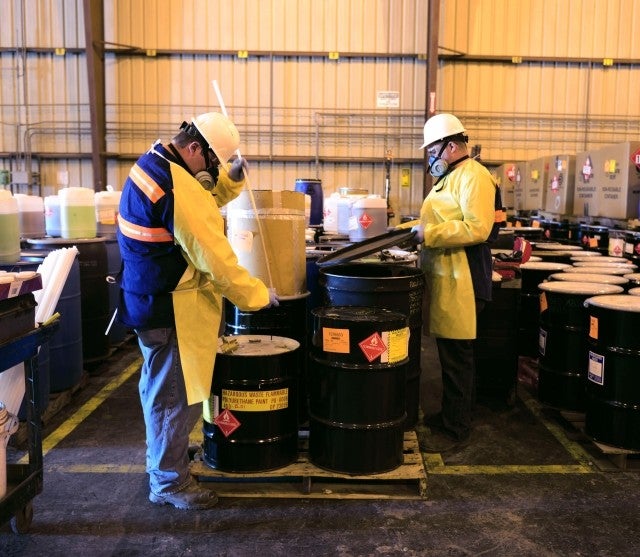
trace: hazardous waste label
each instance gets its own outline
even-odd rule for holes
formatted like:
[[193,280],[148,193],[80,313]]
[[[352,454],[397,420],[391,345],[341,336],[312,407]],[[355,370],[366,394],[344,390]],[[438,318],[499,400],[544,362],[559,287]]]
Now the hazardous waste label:
[[222,407],[231,410],[247,412],[261,412],[279,410],[288,408],[289,393],[287,388],[264,391],[254,391],[222,390]]

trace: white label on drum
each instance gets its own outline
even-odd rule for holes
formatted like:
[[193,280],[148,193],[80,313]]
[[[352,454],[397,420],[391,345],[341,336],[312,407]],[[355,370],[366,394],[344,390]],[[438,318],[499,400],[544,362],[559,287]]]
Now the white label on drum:
[[605,360],[604,356],[598,354],[591,351],[589,352],[588,379],[596,384],[603,385],[604,381],[604,366]]
[[540,328],[539,331],[539,351],[540,355],[545,356],[546,347],[547,333],[544,329]]

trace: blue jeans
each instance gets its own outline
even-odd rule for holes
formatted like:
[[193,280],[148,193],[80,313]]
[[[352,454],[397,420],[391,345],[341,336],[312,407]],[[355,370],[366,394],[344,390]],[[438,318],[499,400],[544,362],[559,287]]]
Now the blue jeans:
[[139,344],[144,359],[139,384],[139,391],[146,431],[146,468],[149,475],[150,490],[157,495],[175,493],[186,487],[190,480],[188,449],[189,445],[189,434],[198,420],[201,410],[201,405],[188,406],[175,328],[159,328],[144,330],[136,330]]

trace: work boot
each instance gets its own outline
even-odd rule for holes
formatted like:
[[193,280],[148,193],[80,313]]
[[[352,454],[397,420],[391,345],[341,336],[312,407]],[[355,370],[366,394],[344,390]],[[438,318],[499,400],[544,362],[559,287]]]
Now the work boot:
[[179,509],[198,510],[209,509],[216,505],[218,501],[217,495],[211,490],[199,486],[197,482],[192,479],[188,485],[183,489],[174,493],[158,495],[152,492],[149,495],[149,500],[153,503],[160,505],[170,504]]

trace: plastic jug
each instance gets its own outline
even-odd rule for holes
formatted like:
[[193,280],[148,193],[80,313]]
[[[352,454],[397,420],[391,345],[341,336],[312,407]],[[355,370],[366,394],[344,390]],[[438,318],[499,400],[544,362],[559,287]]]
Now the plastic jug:
[[19,217],[19,226],[21,238],[41,238],[45,236],[45,226],[44,203],[42,197],[33,195],[19,194],[14,195],[18,205]]
[[20,260],[20,239],[19,226],[18,205],[16,200],[9,190],[0,190],[0,264],[11,264]]
[[97,227],[95,211],[95,192],[91,189],[79,187],[70,187],[60,189],[58,193],[60,203],[61,225],[61,236],[66,239],[89,238],[95,238],[97,233]]
[[354,201],[351,207],[351,213],[349,221],[349,238],[351,242],[359,241],[374,237],[383,234],[387,231],[387,203],[385,199],[376,195],[372,195]]
[[116,237],[117,225],[117,217],[119,210],[119,204],[122,192],[113,190],[112,186],[108,185],[106,191],[95,192],[95,211],[97,227],[97,233],[99,236],[112,237]]
[[45,226],[46,235],[52,237],[61,237],[61,227],[60,204],[59,197],[55,194],[50,196],[46,196],[44,200]]

